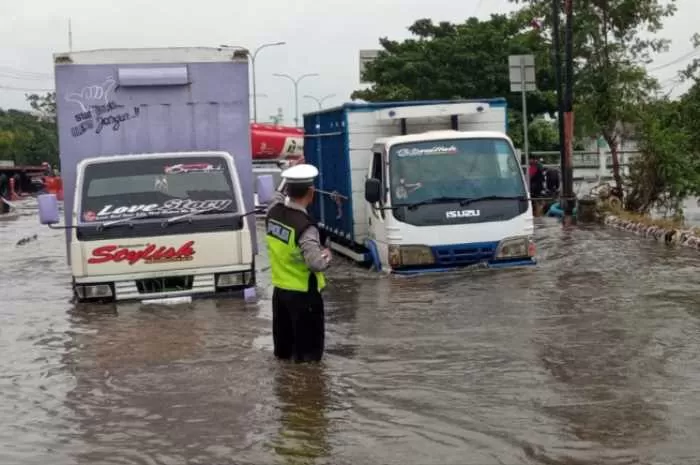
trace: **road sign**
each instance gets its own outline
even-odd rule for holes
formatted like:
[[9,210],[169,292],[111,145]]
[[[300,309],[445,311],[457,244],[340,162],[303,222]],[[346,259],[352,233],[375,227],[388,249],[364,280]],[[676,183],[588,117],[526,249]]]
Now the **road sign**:
[[526,92],[537,91],[535,71],[535,62],[534,55],[511,55],[509,58],[509,74],[511,90],[513,92],[520,92],[524,89]]
[[363,74],[367,64],[377,58],[380,51],[381,50],[373,49],[370,50],[367,49],[359,51],[359,74],[360,84],[368,84],[372,83],[363,79]]
[[[529,166],[529,149],[528,118],[526,92],[537,91],[535,69],[535,62],[534,55],[511,55],[509,58],[509,75],[511,92],[520,92],[522,97],[522,117],[524,146],[525,162]],[[527,178],[529,179],[529,169]]]

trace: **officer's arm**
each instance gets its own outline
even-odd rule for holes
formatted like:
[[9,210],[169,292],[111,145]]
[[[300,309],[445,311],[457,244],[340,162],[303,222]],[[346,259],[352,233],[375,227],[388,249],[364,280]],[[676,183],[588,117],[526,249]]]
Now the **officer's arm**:
[[266,209],[266,213],[270,213],[269,212],[272,208],[278,204],[284,204],[286,197],[286,196],[283,192],[277,191],[276,191],[273,196]]
[[305,262],[309,269],[314,272],[318,272],[326,270],[329,266],[329,262],[323,255],[323,249],[320,242],[319,231],[316,226],[310,226],[304,231],[299,239],[299,245]]

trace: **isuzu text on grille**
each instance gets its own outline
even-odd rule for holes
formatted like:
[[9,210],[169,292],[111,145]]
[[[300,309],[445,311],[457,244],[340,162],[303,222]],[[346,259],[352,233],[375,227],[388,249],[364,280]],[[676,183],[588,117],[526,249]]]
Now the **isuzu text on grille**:
[[193,248],[195,241],[188,241],[177,249],[173,247],[158,246],[155,244],[147,244],[142,250],[136,250],[116,245],[108,245],[99,247],[93,250],[92,257],[88,259],[88,264],[100,264],[110,262],[118,263],[123,262],[133,265],[141,261],[147,264],[152,263],[156,263],[193,260],[195,252]]

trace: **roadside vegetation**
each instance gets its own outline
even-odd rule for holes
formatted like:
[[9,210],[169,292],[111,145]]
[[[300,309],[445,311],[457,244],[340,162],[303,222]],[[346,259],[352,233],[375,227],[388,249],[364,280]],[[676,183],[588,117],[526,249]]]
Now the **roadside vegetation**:
[[49,93],[43,96],[37,95],[28,95],[27,99],[33,111],[29,112],[14,110],[0,110],[0,160],[9,160],[14,161],[16,165],[39,165],[45,161],[57,168],[59,159],[58,152],[58,141],[55,117],[55,94]]

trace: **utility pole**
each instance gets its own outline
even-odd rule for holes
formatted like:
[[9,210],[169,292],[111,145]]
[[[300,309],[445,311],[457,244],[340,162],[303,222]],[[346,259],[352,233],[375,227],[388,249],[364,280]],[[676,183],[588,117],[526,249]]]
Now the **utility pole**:
[[298,108],[299,104],[298,87],[299,83],[305,78],[310,77],[315,77],[320,75],[317,73],[312,73],[304,74],[295,79],[292,75],[276,73],[272,75],[276,77],[281,77],[289,79],[294,85],[295,109],[295,118],[294,116],[295,125],[298,129],[299,125],[299,112]]
[[565,0],[565,13],[566,17],[565,36],[565,54],[566,70],[565,93],[564,97],[565,149],[564,157],[562,161],[562,185],[563,196],[566,200],[563,206],[564,214],[564,225],[570,224],[573,218],[573,210],[575,206],[575,201],[573,189],[573,146],[574,124],[573,99],[573,0]]
[[308,98],[313,100],[318,104],[319,110],[322,110],[323,106],[323,102],[328,99],[336,96],[336,94],[330,94],[320,98],[320,99],[314,96],[310,95],[304,95],[304,98]]
[[255,66],[257,55],[262,49],[269,47],[285,45],[287,42],[281,41],[282,42],[267,43],[259,46],[251,53],[250,49],[244,47],[238,46],[222,45],[219,47],[226,48],[232,48],[246,51],[251,61],[252,86],[253,106],[253,121],[257,123],[257,103],[256,80],[256,68]]
[[559,0],[552,0],[552,49],[555,77],[555,86],[558,110],[557,115],[559,138],[560,161],[562,174],[562,189],[560,197],[560,203],[565,210],[567,205],[566,191],[573,188],[566,185],[567,179],[565,174],[567,169],[565,154],[565,145],[566,143],[564,117],[564,100],[562,90],[562,65],[560,45],[560,11]]
[[73,50],[73,42],[72,25],[72,21],[69,17],[68,22],[68,33],[69,51],[72,52]]

